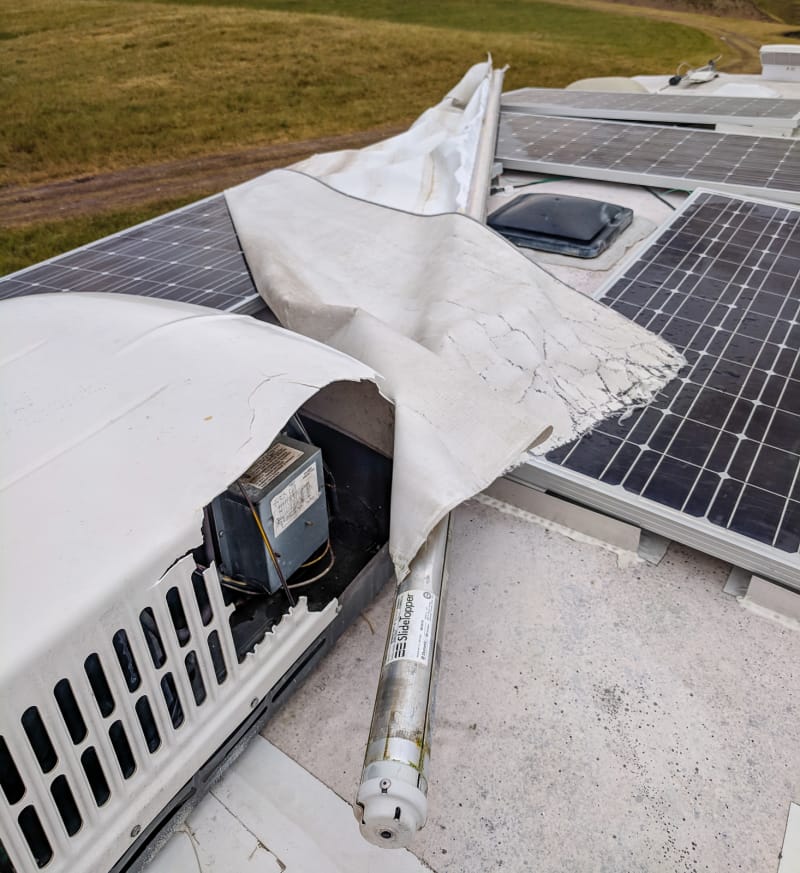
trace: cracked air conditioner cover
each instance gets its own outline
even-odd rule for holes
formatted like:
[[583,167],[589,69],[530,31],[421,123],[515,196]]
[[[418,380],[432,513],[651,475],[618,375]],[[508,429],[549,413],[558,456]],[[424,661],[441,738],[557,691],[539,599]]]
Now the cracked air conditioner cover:
[[[247,317],[222,314],[207,308],[124,295],[69,293],[19,298],[0,303],[0,416],[3,450],[0,454],[0,516],[7,534],[0,552],[0,575],[4,585],[14,585],[14,609],[0,610],[0,671],[10,676],[42,654],[42,640],[53,652],[76,627],[84,627],[134,586],[154,585],[173,561],[201,543],[202,510],[263,452],[294,412],[323,387],[335,381],[377,380],[372,369],[317,342]],[[63,589],[52,581],[64,578]]]

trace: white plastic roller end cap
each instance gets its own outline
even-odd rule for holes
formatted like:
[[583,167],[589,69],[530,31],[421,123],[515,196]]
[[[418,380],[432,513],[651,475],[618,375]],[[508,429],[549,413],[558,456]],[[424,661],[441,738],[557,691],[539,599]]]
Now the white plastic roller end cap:
[[397,779],[373,778],[361,784],[356,802],[359,813],[360,829],[363,837],[372,844],[384,848],[404,848],[408,846],[418,830],[423,827],[427,819],[427,798],[419,788]]

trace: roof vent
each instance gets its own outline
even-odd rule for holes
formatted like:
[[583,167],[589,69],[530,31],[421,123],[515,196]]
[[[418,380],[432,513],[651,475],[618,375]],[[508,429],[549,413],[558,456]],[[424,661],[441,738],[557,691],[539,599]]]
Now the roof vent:
[[775,44],[761,46],[760,53],[762,68],[762,77],[767,80],[778,81],[800,81],[800,44]]
[[593,258],[606,250],[611,243],[632,221],[633,213],[629,208],[601,201],[564,195],[528,193],[516,197],[489,216],[487,224],[518,246],[580,258]]

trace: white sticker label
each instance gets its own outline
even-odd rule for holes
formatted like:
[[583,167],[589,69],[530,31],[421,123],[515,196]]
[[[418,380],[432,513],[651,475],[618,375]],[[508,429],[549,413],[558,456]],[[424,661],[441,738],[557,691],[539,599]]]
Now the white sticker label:
[[320,494],[317,479],[316,464],[308,467],[271,500],[270,505],[273,518],[275,536],[279,535],[311,506],[316,501]]
[[289,467],[303,454],[301,450],[281,443],[276,443],[250,467],[245,476],[245,481],[257,488],[262,489]]
[[431,649],[434,626],[436,596],[428,590],[410,589],[397,596],[395,614],[386,659],[386,664],[400,660],[409,660],[427,664],[431,656]]

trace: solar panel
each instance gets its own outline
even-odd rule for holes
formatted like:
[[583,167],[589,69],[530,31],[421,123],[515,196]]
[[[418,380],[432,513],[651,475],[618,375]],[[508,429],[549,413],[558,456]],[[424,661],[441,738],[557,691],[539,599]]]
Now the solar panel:
[[18,296],[61,291],[118,292],[203,305],[228,312],[247,313],[263,309],[263,303],[254,286],[229,214],[224,196],[220,194],[175,211],[0,279],[0,300]]
[[691,197],[666,228],[601,291],[602,302],[674,344],[685,356],[689,364],[649,405],[628,415],[605,420],[583,437],[553,451],[527,468],[521,477],[615,514],[800,589],[800,209],[701,190]]
[[790,202],[800,202],[800,141],[773,137],[756,137],[677,127],[512,114],[502,112],[496,154],[505,168],[668,188],[693,189],[703,185],[745,196],[766,196]]
[[694,96],[666,94],[597,92],[539,88],[524,88],[503,95],[502,108],[508,112],[604,119],[613,119],[712,125],[722,123],[773,128],[773,132],[794,130],[800,121],[800,99],[718,96],[712,95]]

